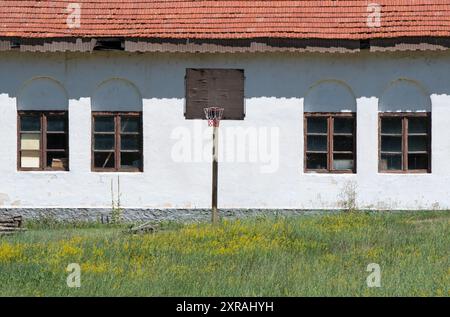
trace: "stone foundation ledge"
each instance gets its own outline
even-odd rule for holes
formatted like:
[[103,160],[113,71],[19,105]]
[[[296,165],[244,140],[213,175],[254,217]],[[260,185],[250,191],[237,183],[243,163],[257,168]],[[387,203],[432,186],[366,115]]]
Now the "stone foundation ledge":
[[[86,221],[107,222],[111,220],[112,210],[108,208],[0,208],[0,217],[20,215],[26,220],[41,220],[46,219],[58,221]],[[171,221],[184,222],[209,221],[211,218],[211,209],[138,209],[124,208],[121,212],[121,219],[125,222],[156,221]],[[240,218],[260,216],[287,216],[325,213],[331,211],[322,211],[291,209],[221,209],[219,212],[221,217],[226,218]]]

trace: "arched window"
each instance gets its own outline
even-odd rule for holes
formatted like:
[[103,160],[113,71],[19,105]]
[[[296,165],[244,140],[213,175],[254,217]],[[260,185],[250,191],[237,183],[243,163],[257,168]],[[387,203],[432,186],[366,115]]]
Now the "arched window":
[[350,173],[356,173],[356,99],[348,86],[341,82],[332,80],[327,80],[314,85],[310,90],[305,98],[304,107],[304,121],[305,159],[304,163],[306,172]]
[[95,171],[118,171],[137,172],[143,170],[142,98],[137,88],[131,83],[122,79],[111,79],[104,82],[97,87],[92,98],[92,169]]
[[67,94],[63,86],[55,80],[48,78],[43,77],[29,80],[19,92],[17,98],[18,120],[18,170],[69,170],[68,112],[68,99]]
[[382,95],[379,102],[379,172],[422,173],[431,173],[431,101],[426,91],[413,81],[403,79],[392,82]]

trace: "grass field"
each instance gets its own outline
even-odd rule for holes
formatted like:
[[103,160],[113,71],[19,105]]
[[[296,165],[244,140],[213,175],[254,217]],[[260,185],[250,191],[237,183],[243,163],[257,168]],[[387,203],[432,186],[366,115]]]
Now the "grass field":
[[[0,238],[0,296],[450,296],[450,212],[373,213],[354,212],[336,214],[279,218],[255,218],[237,221],[225,221],[216,228],[208,224],[166,225],[157,234],[131,235],[124,233],[124,227],[101,225],[49,225],[31,224],[28,232],[18,235]],[[69,288],[66,284],[68,263],[78,263],[81,267],[81,288]],[[366,272],[368,263],[378,263],[381,269],[381,288],[367,288],[366,279],[370,272]]]

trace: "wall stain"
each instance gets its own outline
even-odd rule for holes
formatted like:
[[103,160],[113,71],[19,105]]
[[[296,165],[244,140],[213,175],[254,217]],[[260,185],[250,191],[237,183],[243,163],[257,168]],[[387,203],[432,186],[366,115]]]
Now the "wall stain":
[[11,199],[9,197],[7,194],[1,193],[0,194],[0,206],[2,206]]

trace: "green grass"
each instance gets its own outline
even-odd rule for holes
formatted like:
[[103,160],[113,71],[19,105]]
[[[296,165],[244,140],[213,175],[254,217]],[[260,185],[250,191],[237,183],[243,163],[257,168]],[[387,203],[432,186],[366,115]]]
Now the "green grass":
[[[131,235],[124,233],[125,227],[94,224],[54,224],[30,223],[28,232],[18,235],[0,238],[0,296],[450,296],[450,290],[450,212],[370,213],[356,212],[324,215],[311,215],[295,217],[255,218],[237,221],[226,221],[216,227],[206,224],[167,224],[157,234]],[[81,267],[81,288],[67,288],[66,281],[68,274],[65,270],[69,263],[79,263]],[[370,272],[365,272],[369,263],[378,263],[381,268],[381,288],[367,288],[366,279]]]

